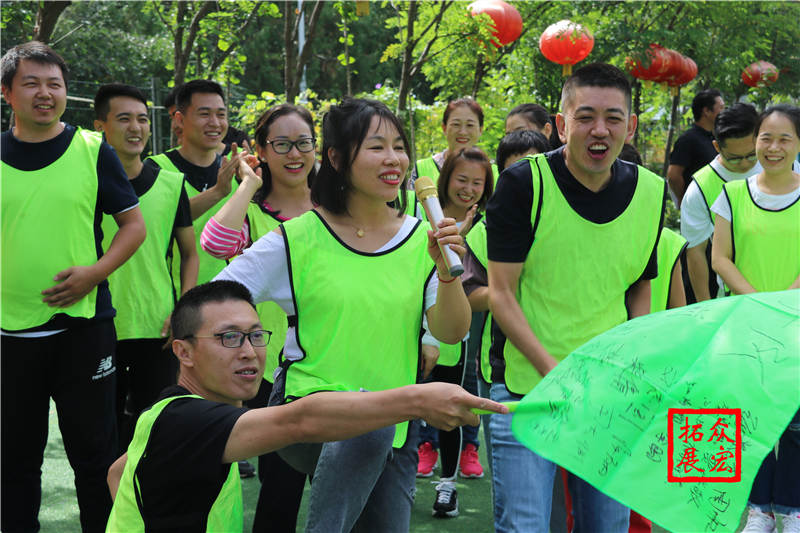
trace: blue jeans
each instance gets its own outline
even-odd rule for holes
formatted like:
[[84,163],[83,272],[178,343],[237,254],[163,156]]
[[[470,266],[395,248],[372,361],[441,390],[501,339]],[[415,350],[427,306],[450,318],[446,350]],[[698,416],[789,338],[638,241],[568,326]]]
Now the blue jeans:
[[418,422],[411,421],[406,442],[402,448],[392,448],[394,426],[384,428],[348,440],[318,444],[304,444],[293,445],[279,451],[280,456],[295,469],[313,475],[306,527],[306,533],[366,532],[408,533],[410,526],[411,508],[414,502],[417,461],[417,442]]
[[[545,532],[549,529],[554,477],[556,472],[556,465],[531,451],[516,440],[511,431],[511,416],[493,415],[490,422],[492,445],[492,477],[495,500],[495,528],[498,533],[512,532],[527,533]],[[574,533],[588,533],[601,531],[605,533],[627,533],[629,525],[629,509],[596,489],[578,477],[570,474],[568,484],[573,499]],[[523,397],[509,392],[503,383],[493,383],[490,390],[491,399],[497,401],[516,401]]]
[[800,411],[798,411],[780,438],[777,457],[774,451],[770,451],[762,463],[754,480],[749,499],[749,505],[757,508],[764,512],[774,512],[784,514],[795,514],[800,513],[800,454]]

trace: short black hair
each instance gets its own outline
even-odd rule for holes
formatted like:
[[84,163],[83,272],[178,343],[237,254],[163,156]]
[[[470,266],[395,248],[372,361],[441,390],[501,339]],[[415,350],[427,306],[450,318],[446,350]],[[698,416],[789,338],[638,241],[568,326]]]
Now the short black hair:
[[217,280],[198,285],[188,291],[178,300],[171,316],[171,326],[173,339],[185,339],[197,333],[203,322],[202,307],[209,303],[216,303],[234,300],[245,301],[255,309],[255,305],[249,290],[239,282],[227,280]]
[[163,107],[168,110],[171,107],[176,105],[177,97],[178,92],[183,85],[183,83],[174,87],[168,92],[163,101]]
[[692,105],[691,106],[694,119],[696,122],[702,118],[702,113],[704,109],[713,109],[717,97],[722,97],[722,93],[716,89],[705,89],[696,94],[692,101]]
[[759,117],[757,110],[752,104],[737,102],[721,111],[717,116],[715,120],[713,131],[714,138],[721,147],[724,143],[724,141],[730,138],[741,138],[751,136],[755,133],[755,130]]
[[224,104],[225,100],[223,89],[218,83],[211,80],[197,79],[188,82],[182,85],[177,89],[176,98],[177,109],[184,113],[191,103],[192,95],[197,93],[202,94],[218,94],[222,99]]
[[9,49],[0,60],[0,82],[5,88],[10,88],[14,77],[19,66],[20,61],[25,60],[31,61],[47,65],[56,65],[60,68],[65,85],[68,86],[69,79],[69,71],[66,63],[63,58],[50,47],[42,42],[36,41],[29,41]]
[[110,108],[110,100],[115,97],[123,96],[132,98],[141,102],[147,108],[148,106],[147,101],[141,90],[134,86],[119,83],[103,84],[96,94],[94,100],[94,111],[96,120],[106,121]]
[[548,112],[542,105],[531,103],[524,103],[515,107],[506,115],[506,122],[510,116],[520,114],[529,122],[535,124],[538,128],[543,129],[550,121],[550,117]]
[[618,157],[618,159],[639,165],[641,166],[643,163],[641,156],[636,147],[629,143],[625,143]]
[[580,87],[591,87],[614,88],[623,92],[628,112],[631,110],[631,86],[628,78],[622,70],[612,65],[604,63],[592,63],[578,69],[566,80],[562,89],[561,107],[563,112],[565,109],[565,103],[572,97],[575,90]]
[[507,160],[511,155],[528,152],[532,149],[536,149],[540,153],[548,152],[551,148],[548,139],[542,133],[531,130],[520,130],[509,133],[503,137],[498,145],[496,156],[496,161],[498,172],[502,172],[506,167]]
[[759,117],[754,130],[754,135],[757,135],[764,120],[775,112],[785,116],[794,126],[796,136],[800,137],[800,107],[794,106],[787,104],[777,104],[766,109]]
[[[377,116],[381,122],[386,120],[397,129],[407,153],[409,153],[409,144],[401,122],[385,104],[376,100],[346,97],[338,104],[330,106],[329,111],[323,116],[322,133],[323,141],[321,166],[311,186],[311,201],[336,214],[345,213],[347,208],[347,198],[352,187],[349,175],[351,165],[368,133],[373,117]],[[399,194],[399,201],[396,205],[400,216],[406,209],[406,194]],[[340,155],[340,168],[335,168],[329,157],[330,148]],[[405,175],[399,190],[405,190],[409,176]]]

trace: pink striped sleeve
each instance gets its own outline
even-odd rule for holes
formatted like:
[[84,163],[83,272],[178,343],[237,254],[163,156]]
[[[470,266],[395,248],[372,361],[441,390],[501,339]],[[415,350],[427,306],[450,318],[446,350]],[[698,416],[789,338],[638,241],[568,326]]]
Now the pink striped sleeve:
[[249,227],[246,219],[244,222],[242,229],[239,231],[228,228],[219,223],[212,217],[208,221],[203,230],[200,237],[200,244],[202,249],[214,257],[221,259],[229,259],[241,253],[249,244]]

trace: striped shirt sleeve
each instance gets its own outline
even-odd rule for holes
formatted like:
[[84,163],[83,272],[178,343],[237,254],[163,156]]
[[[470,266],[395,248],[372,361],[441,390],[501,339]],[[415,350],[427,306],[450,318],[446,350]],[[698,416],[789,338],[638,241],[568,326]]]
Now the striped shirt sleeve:
[[202,249],[214,257],[221,259],[229,259],[241,253],[246,247],[250,245],[249,232],[249,226],[247,220],[244,221],[242,229],[238,231],[224,226],[211,217],[204,227],[200,237],[200,244]]

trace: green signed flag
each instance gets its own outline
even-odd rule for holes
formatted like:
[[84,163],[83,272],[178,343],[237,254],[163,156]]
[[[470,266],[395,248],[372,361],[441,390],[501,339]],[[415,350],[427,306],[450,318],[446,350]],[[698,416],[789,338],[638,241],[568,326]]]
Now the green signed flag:
[[573,472],[605,493],[673,532],[735,531],[762,459],[770,452],[800,406],[800,290],[723,298],[633,319],[589,341],[566,358],[521,401],[511,425],[516,438],[533,451]]

